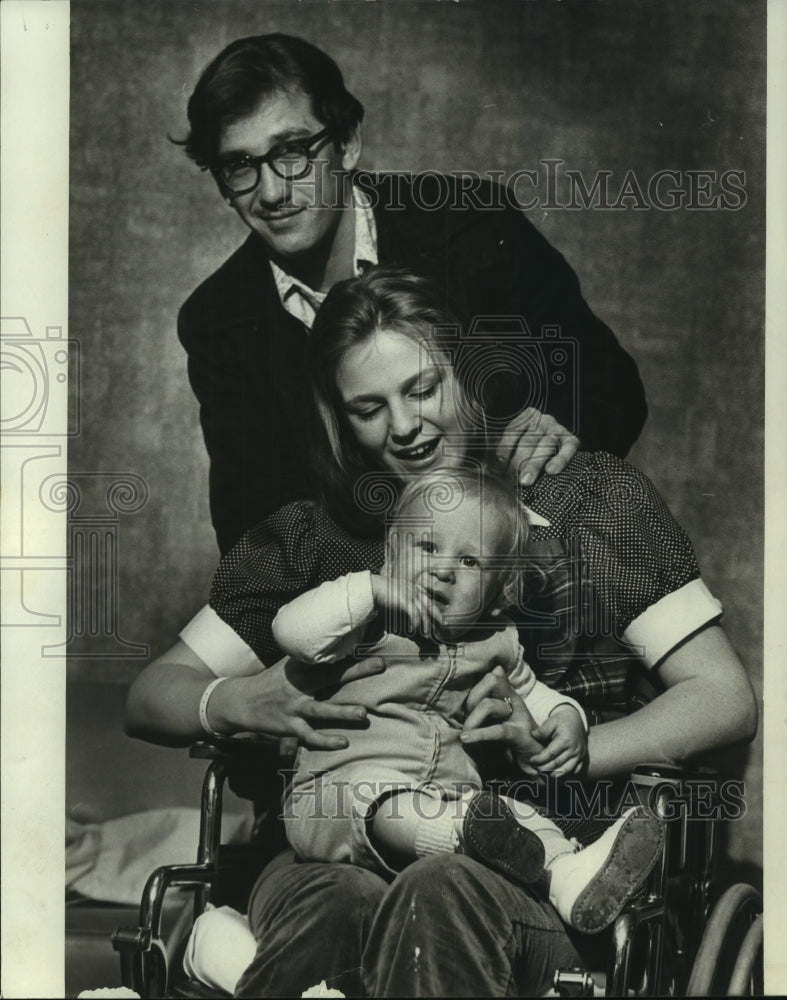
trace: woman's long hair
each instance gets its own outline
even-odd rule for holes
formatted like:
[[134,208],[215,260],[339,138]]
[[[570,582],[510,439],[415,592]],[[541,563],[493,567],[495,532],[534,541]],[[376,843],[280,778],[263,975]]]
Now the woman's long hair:
[[[365,342],[380,330],[399,333],[423,345],[438,364],[453,369],[452,342],[456,340],[459,324],[448,308],[440,288],[431,281],[404,269],[390,266],[370,268],[363,276],[337,283],[328,294],[317,315],[309,339],[309,370],[317,418],[315,427],[310,435],[313,467],[320,484],[323,497],[333,518],[354,534],[378,535],[381,531],[385,508],[376,513],[359,500],[359,487],[374,470],[359,447],[343,408],[336,384],[337,369],[348,350]],[[486,457],[485,421],[482,408],[467,397],[457,382],[458,400],[471,448]]]

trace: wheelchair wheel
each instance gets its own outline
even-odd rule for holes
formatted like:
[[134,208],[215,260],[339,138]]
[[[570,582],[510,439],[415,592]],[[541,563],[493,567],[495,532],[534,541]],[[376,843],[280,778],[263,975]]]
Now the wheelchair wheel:
[[720,898],[712,912],[699,947],[686,992],[689,997],[762,995],[762,897],[751,885],[738,884],[729,888]]

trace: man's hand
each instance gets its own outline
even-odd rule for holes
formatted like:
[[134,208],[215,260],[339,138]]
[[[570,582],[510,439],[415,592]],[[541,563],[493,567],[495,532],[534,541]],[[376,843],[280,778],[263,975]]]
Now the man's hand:
[[[226,726],[234,731],[250,732],[276,738],[295,738],[305,746],[315,749],[341,749],[349,745],[346,737],[323,732],[318,727],[322,724],[339,724],[344,726],[363,723],[366,718],[366,709],[359,704],[323,701],[319,697],[352,680],[380,673],[385,669],[382,658],[370,658],[354,663],[343,661],[336,664],[315,666],[302,664],[290,657],[285,657],[273,666],[253,675],[235,678],[217,687],[211,701],[211,714],[215,714],[215,724],[220,731]],[[285,743],[285,749],[291,749],[291,743]]]
[[496,447],[497,456],[506,468],[516,473],[519,482],[523,485],[532,485],[542,470],[551,475],[562,471],[580,448],[580,441],[553,417],[529,406],[513,419],[502,433]]
[[468,712],[460,738],[464,746],[486,742],[498,742],[507,745],[522,772],[531,777],[538,777],[538,772],[531,764],[532,757],[544,750],[544,744],[536,737],[537,729],[533,717],[524,702],[511,685],[504,669],[498,665],[471,689],[466,701]]
[[557,706],[543,723],[531,734],[547,746],[530,759],[530,765],[545,773],[555,776],[577,773],[581,770],[587,757],[587,742],[585,730],[580,714],[570,705],[566,704]]

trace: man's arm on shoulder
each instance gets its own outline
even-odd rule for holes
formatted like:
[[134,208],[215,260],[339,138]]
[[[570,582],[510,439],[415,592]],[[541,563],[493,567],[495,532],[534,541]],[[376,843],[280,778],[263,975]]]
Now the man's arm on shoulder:
[[[474,213],[477,224],[458,231],[456,239],[467,244],[465,256],[474,244],[485,272],[478,275],[471,305],[474,315],[499,313],[512,311],[523,317],[546,365],[548,380],[541,398],[534,400],[529,378],[524,386],[529,395],[519,406],[531,405],[550,415],[571,434],[576,434],[586,450],[606,450],[623,457],[640,434],[647,412],[644,390],[635,361],[620,345],[612,330],[594,314],[583,297],[576,273],[563,257],[519,210],[508,206],[501,211],[479,209]],[[550,343],[553,338],[561,353],[556,356]],[[488,300],[483,302],[484,284],[490,293]],[[507,413],[513,412],[509,400],[505,406]],[[565,359],[553,365],[554,357]]]

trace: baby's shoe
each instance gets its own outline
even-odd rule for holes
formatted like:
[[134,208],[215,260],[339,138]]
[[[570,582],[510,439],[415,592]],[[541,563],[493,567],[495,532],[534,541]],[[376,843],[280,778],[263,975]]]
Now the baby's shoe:
[[632,894],[647,876],[662,853],[664,841],[663,822],[640,807],[632,807],[595,842],[575,853],[559,855],[549,866],[550,882],[549,899],[565,923],[585,934],[598,933],[615,920]]
[[537,893],[545,899],[547,894],[548,875],[544,867],[545,854],[543,844],[537,835],[521,825],[503,799],[497,795],[484,790],[473,795],[469,802],[460,833],[461,846],[466,855],[480,861],[489,868],[503,875],[514,883]]

